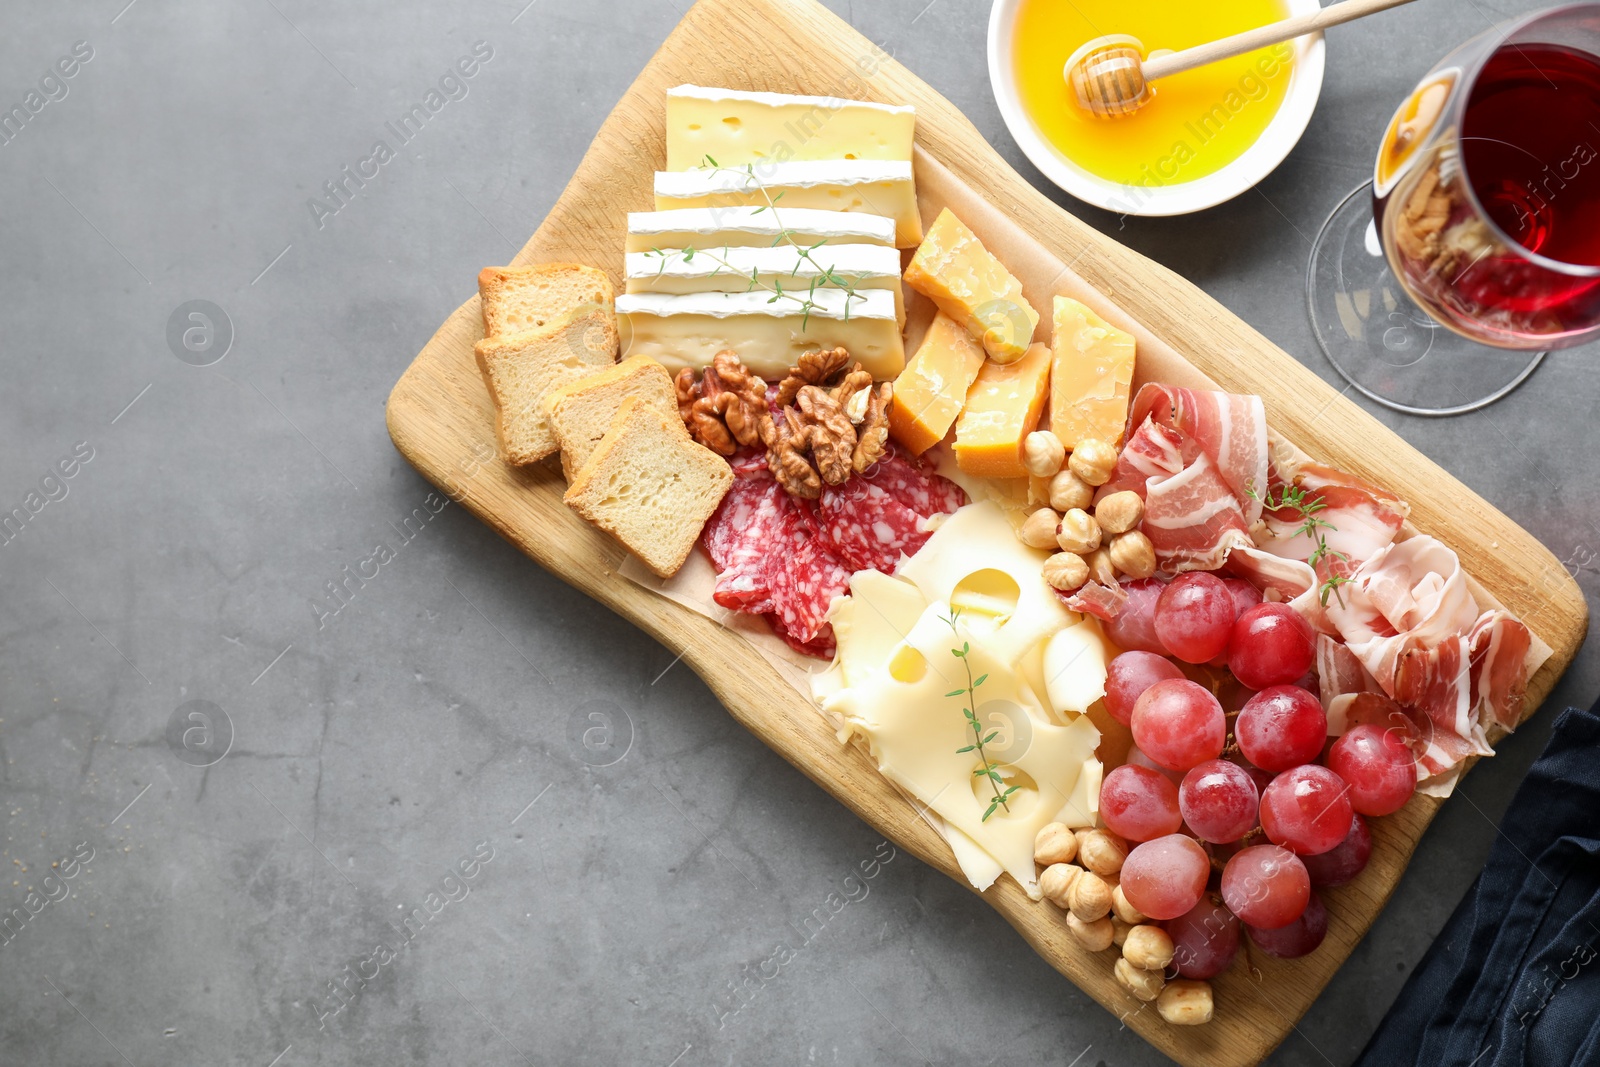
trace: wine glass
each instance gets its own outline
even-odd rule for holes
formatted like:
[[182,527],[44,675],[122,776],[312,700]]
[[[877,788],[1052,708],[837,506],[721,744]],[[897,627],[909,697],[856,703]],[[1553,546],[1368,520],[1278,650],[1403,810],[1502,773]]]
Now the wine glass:
[[1308,276],[1309,313],[1318,342],[1333,365],[1359,392],[1393,409],[1419,415],[1449,415],[1474,410],[1501,398],[1527,379],[1551,349],[1573,346],[1600,336],[1600,3],[1576,3],[1547,10],[1487,31],[1451,52],[1430,71],[1397,110],[1382,139],[1373,181],[1349,195],[1332,213],[1315,240]]

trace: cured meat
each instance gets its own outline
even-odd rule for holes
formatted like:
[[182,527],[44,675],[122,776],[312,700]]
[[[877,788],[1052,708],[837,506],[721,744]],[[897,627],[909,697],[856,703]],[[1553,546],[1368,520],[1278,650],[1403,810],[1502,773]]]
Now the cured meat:
[[1198,447],[1177,431],[1146,418],[1130,436],[1119,456],[1111,478],[1097,492],[1096,501],[1118,491],[1132,490],[1144,498],[1148,479],[1174,475],[1198,455]]
[[1162,580],[1151,579],[1121,583],[1121,590],[1127,598],[1122,609],[1105,627],[1106,636],[1122,651],[1145,651],[1167,656],[1167,651],[1156,635],[1154,627],[1154,614],[1156,602],[1165,584]]
[[1092,615],[1106,622],[1116,619],[1122,612],[1129,599],[1127,592],[1121,585],[1108,586],[1092,581],[1071,594],[1057,591],[1070,610]]
[[1392,543],[1408,513],[1408,507],[1397,496],[1361,479],[1329,467],[1307,462],[1300,465],[1295,477],[1295,486],[1306,491],[1306,502],[1322,505],[1314,514],[1319,523],[1314,536],[1303,532],[1304,516],[1297,508],[1281,508],[1265,513],[1265,533],[1256,539],[1260,547],[1271,554],[1294,560],[1308,561],[1317,549],[1319,540],[1325,540],[1329,550],[1326,567],[1319,567],[1321,579],[1342,570],[1347,573]]
[[1208,455],[1203,455],[1176,474],[1147,481],[1146,508],[1141,528],[1150,541],[1161,569],[1169,574],[1193,570],[1216,570],[1223,565],[1234,547],[1253,547],[1244,511]]
[[[1342,697],[1363,694],[1382,694],[1382,689],[1356,656],[1342,643],[1324,634],[1318,634],[1316,646],[1316,669],[1319,685],[1319,695],[1325,710],[1332,716],[1333,702]],[[1342,733],[1342,730],[1334,730],[1330,718],[1330,733]]]
[[925,519],[879,486],[865,479],[853,478],[841,487],[826,486],[815,508],[819,532],[835,553],[853,571],[870,569],[893,575],[903,554],[907,556],[914,554],[932,534],[923,530]]
[[1318,583],[1316,574],[1304,561],[1285,558],[1252,546],[1239,545],[1233,548],[1228,557],[1227,569],[1247,581],[1263,594],[1264,599],[1279,602],[1291,601],[1315,588]]
[[1263,403],[1259,396],[1195,390],[1147,382],[1136,395],[1130,411],[1129,426],[1140,426],[1149,418],[1188,437],[1212,460],[1223,482],[1240,503],[1247,529],[1261,513],[1260,503],[1251,495],[1265,493],[1269,474],[1269,444]]
[[879,488],[920,516],[930,517],[936,514],[953,512],[968,502],[966,492],[953,482],[935,473],[926,466],[909,458],[891,442],[884,456],[866,471],[854,477],[850,481],[863,480]]
[[831,624],[826,619],[833,599],[847,592],[850,573],[816,536],[802,534],[792,539],[789,554],[780,558],[770,572],[773,606],[769,615],[779,635],[792,646],[811,655],[832,656],[835,647]]
[[1527,627],[1508,612],[1497,609],[1487,612],[1477,621],[1468,637],[1472,684],[1472,698],[1480,724],[1494,724],[1508,732],[1514,730],[1518,724],[1529,674],[1528,661],[1534,638]]
[[788,539],[798,519],[780,485],[763,470],[738,477],[701,534],[708,554],[719,573],[712,597],[721,607],[760,614],[771,609],[770,557],[771,547]]

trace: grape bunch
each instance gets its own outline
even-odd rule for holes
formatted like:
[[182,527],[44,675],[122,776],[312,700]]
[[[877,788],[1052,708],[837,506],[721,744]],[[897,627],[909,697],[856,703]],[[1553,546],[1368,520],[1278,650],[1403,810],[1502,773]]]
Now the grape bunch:
[[1317,635],[1303,617],[1287,604],[1267,603],[1244,581],[1197,571],[1165,583],[1155,580],[1127,583],[1127,607],[1107,628],[1107,636],[1126,650],[1110,662],[1105,697],[1107,712],[1131,729],[1134,743],[1125,762],[1104,777],[1099,813],[1107,829],[1131,845],[1120,871],[1120,890],[1131,908],[1161,925],[1173,943],[1173,969],[1185,980],[1207,980],[1229,967],[1244,936],[1269,956],[1296,958],[1316,950],[1326,934],[1329,914],[1317,891],[1347,884],[1366,866],[1373,843],[1364,817],[1390,814],[1404,805],[1416,787],[1415,763],[1404,740],[1376,725],[1356,725],[1329,745],[1327,717],[1312,687]]

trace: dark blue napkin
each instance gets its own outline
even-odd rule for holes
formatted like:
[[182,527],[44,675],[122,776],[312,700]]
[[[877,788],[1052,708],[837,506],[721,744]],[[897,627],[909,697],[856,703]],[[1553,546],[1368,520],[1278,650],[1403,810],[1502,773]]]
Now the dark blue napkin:
[[1357,1067],[1560,1067],[1600,1064],[1600,809],[1600,712],[1568,708],[1557,720],[1547,746],[1515,794],[1484,869],[1404,988],[1357,1062]]

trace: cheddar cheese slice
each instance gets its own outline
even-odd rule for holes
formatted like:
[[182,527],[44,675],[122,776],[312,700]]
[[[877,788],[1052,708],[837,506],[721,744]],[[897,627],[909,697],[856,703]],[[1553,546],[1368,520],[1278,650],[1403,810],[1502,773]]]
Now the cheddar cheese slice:
[[943,439],[959,416],[969,389],[985,361],[984,350],[963,326],[940,311],[933,321],[922,343],[894,384],[893,400],[889,412],[889,431],[894,438],[912,452],[919,455]]
[[944,209],[927,233],[904,275],[907,284],[933,301],[941,311],[962,324],[982,343],[990,358],[1006,364],[1024,357],[1040,317],[1024,298],[1021,283],[983,246],[972,232],[948,209]]
[[997,478],[1023,478],[1028,474],[1023,464],[1023,440],[1038,426],[1049,388],[1052,350],[1042,343],[1031,346],[1022,358],[1010,364],[987,360],[967,394],[966,405],[956,427],[955,451],[959,468],[970,475]]
[[1057,295],[1054,302],[1054,364],[1051,377],[1051,428],[1069,451],[1082,440],[1095,439],[1114,445],[1120,444],[1125,429],[1135,358],[1135,339],[1129,334],[1109,325],[1076,300]]

